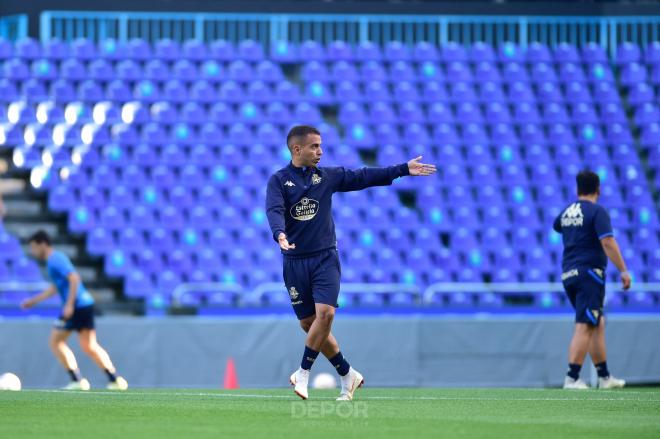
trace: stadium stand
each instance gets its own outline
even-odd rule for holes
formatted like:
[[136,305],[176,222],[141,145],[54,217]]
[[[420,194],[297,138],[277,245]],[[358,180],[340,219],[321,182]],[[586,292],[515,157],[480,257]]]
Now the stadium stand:
[[[403,178],[390,187],[337,195],[334,209],[345,282],[394,283],[424,287],[439,282],[559,282],[561,237],[551,230],[552,220],[574,195],[574,175],[586,165],[596,169],[603,182],[602,202],[609,210],[627,263],[639,282],[660,282],[660,225],[652,185],[660,188],[660,127],[659,122],[660,42],[641,48],[633,44],[621,44],[612,60],[598,44],[547,46],[536,42],[524,49],[512,43],[437,46],[422,42],[411,46],[392,41],[382,47],[367,42],[353,47],[345,42],[281,44],[269,51],[253,40],[238,43],[160,40],[152,45],[138,38],[129,42],[77,40],[71,43],[25,39],[16,42],[0,41],[0,148],[11,148],[15,166],[31,170],[33,187],[47,192],[50,210],[67,214],[69,232],[85,237],[88,254],[103,258],[105,274],[123,279],[126,297],[171,301],[174,289],[183,282],[221,282],[247,292],[266,282],[281,282],[279,252],[268,230],[264,210],[265,181],[290,158],[284,140],[288,127],[300,122],[319,126],[325,147],[324,163],[352,167],[401,163],[419,154],[440,167],[434,182]],[[37,266],[25,257],[16,239],[0,228],[0,280],[32,281],[41,277]],[[430,303],[458,308],[504,307],[510,298],[500,294],[442,293],[429,298]],[[189,291],[175,300],[187,306],[238,306],[251,296],[235,291],[209,293]],[[345,303],[360,306],[413,305],[417,299],[411,293],[344,294]],[[616,293],[610,296],[610,306],[656,306],[660,301],[653,293],[638,292],[626,299]],[[565,305],[562,294],[535,295],[533,306],[542,309]],[[262,304],[288,305],[285,293],[265,293]]]

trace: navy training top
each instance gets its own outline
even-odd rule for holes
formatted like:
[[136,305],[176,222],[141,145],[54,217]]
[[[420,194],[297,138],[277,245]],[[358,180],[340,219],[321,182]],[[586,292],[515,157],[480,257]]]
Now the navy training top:
[[296,248],[281,252],[286,256],[305,256],[327,249],[336,248],[335,224],[332,215],[332,195],[336,192],[344,192],[361,190],[369,187],[391,185],[395,179],[409,174],[408,163],[382,168],[363,168],[356,170],[345,169],[344,167],[316,167],[300,168],[290,164],[276,172],[268,180],[266,200],[266,214],[275,242],[280,232],[285,232],[288,242],[295,244]]
[[609,236],[613,236],[613,231],[609,215],[603,207],[586,200],[580,200],[568,206],[555,220],[553,226],[554,230],[562,234],[564,248],[562,262],[562,268],[564,272],[577,268],[598,268],[605,270],[607,263],[607,257],[599,240]]

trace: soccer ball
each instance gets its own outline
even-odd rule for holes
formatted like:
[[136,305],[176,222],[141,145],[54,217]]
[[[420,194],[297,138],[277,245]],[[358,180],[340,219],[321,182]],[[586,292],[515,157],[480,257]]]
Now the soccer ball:
[[333,389],[337,387],[337,382],[334,376],[328,373],[320,373],[314,378],[312,383],[312,387],[316,389]]
[[4,390],[17,391],[21,390],[21,382],[18,376],[12,373],[6,373],[0,376],[0,390]]

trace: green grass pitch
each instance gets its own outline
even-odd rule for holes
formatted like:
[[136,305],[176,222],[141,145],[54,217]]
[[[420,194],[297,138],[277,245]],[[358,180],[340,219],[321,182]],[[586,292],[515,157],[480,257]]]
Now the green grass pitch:
[[122,393],[103,391],[78,392],[27,390],[19,392],[0,392],[0,438],[191,438],[221,438],[225,437],[272,438],[286,437],[333,438],[465,438],[599,438],[660,438],[660,388],[635,388],[618,391],[568,391],[548,389],[398,389],[367,388],[359,390],[353,402],[334,402],[337,391],[311,390],[311,400],[302,402],[288,389],[253,390],[135,389]]

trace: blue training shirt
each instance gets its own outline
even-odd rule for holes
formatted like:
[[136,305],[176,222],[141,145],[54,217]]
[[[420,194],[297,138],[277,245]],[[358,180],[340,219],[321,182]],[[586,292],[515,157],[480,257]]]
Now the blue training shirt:
[[290,164],[271,176],[268,182],[266,200],[266,213],[275,242],[280,232],[285,233],[289,242],[295,244],[296,249],[281,252],[286,256],[305,256],[327,249],[336,248],[336,238],[334,221],[332,215],[332,193],[359,190],[374,186],[388,186],[398,177],[409,175],[408,163],[382,168],[363,168],[356,170],[351,170],[340,167],[309,167],[305,169]]
[[562,234],[564,248],[562,266],[564,272],[577,268],[598,268],[605,270],[607,263],[607,257],[602,247],[600,240],[609,236],[613,236],[613,231],[609,215],[603,207],[586,200],[579,200],[566,208],[556,219],[553,226],[554,230]]
[[[56,287],[58,293],[65,304],[69,293],[69,281],[67,276],[76,271],[69,258],[63,253],[59,251],[53,251],[47,262],[47,271],[50,278]],[[94,299],[81,281],[78,286],[75,303],[75,308],[79,308],[89,306],[94,304]]]

